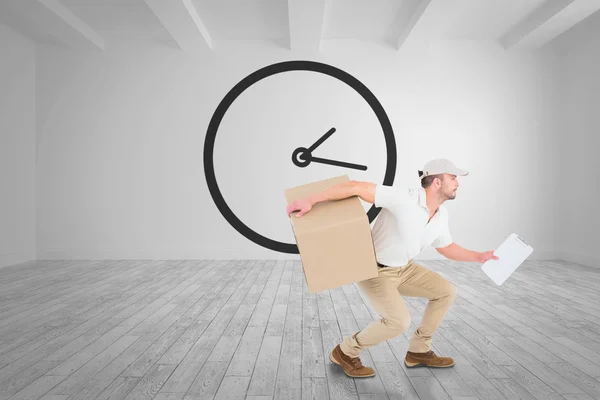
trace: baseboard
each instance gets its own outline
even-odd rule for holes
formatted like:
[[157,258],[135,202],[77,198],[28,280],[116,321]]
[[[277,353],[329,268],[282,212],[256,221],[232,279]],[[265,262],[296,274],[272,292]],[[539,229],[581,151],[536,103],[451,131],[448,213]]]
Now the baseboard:
[[290,254],[258,249],[254,251],[249,251],[237,249],[156,249],[149,250],[139,249],[67,249],[56,248],[54,249],[42,249],[38,251],[37,260],[179,260],[183,259],[188,260],[290,260],[299,260],[300,256],[296,254]]
[[596,255],[591,255],[579,253],[569,252],[558,252],[555,258],[561,260],[590,267],[600,268],[600,256]]
[[[139,249],[52,249],[41,249],[37,255],[37,259],[42,260],[112,260],[116,259],[123,260],[154,260],[187,259],[201,260],[205,259],[224,260],[300,260],[300,256],[296,254],[289,254],[260,249],[253,250],[227,249],[155,249],[151,250]],[[554,251],[542,251],[533,251],[528,260],[549,260],[562,258]],[[417,260],[448,260],[434,249],[426,249],[414,259]]]
[[1,254],[0,257],[0,267],[12,266],[17,264],[21,264],[37,260],[36,256],[35,251],[30,251],[28,252],[17,252]]

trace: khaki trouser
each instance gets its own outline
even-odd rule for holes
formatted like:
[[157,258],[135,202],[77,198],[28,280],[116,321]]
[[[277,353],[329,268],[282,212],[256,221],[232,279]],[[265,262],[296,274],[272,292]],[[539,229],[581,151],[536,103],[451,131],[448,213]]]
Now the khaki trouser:
[[424,312],[419,326],[411,337],[408,350],[412,352],[426,352],[430,350],[432,337],[456,297],[456,287],[437,273],[412,261],[403,267],[387,267],[379,268],[379,276],[356,283],[366,295],[375,311],[380,315],[381,319],[373,322],[361,331],[353,335],[346,337],[340,345],[342,352],[351,357],[356,357],[365,349],[404,333],[409,327],[411,322],[410,315],[402,296],[427,298],[429,301]]

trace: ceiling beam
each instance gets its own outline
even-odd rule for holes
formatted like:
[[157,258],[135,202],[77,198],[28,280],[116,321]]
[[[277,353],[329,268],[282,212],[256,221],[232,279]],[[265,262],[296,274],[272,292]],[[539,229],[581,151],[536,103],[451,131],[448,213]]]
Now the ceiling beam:
[[524,19],[517,24],[499,40],[505,49],[516,47],[528,48],[535,47],[540,47],[590,15],[600,9],[600,1],[596,0],[549,0],[536,9]]
[[105,50],[105,45],[104,39],[88,25],[57,0],[1,0],[0,13],[10,16],[8,23],[23,24],[25,31],[35,32],[34,37],[41,40],[46,36],[50,36],[69,47],[76,50]]
[[79,47],[78,44],[82,39],[89,44],[98,49],[104,50],[104,39],[88,25],[82,20],[75,15],[57,0],[39,0],[37,1],[53,14],[58,19],[57,24],[61,24],[64,26],[60,30],[62,34],[61,39],[71,46],[75,48]]
[[320,51],[326,0],[288,0],[289,28],[290,49],[294,51]]
[[408,16],[407,21],[401,28],[400,33],[397,40],[397,48],[401,49],[404,44],[407,40],[409,36],[413,33],[418,23],[422,18],[427,9],[430,8],[431,0],[415,0],[406,8],[401,8],[401,12]]
[[175,41],[183,51],[191,53],[197,53],[213,49],[213,43],[210,35],[191,0],[145,0],[145,2],[171,35]]

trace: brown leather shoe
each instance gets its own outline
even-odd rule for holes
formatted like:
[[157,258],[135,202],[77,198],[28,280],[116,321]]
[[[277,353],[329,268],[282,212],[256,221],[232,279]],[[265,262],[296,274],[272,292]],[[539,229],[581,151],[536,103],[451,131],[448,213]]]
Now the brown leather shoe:
[[371,377],[375,375],[375,372],[372,368],[363,366],[359,357],[352,358],[343,353],[339,345],[337,345],[330,354],[330,358],[333,363],[340,365],[343,367],[345,373],[349,376],[353,378],[358,378]]
[[408,351],[405,358],[405,365],[410,368],[417,367],[432,367],[443,368],[450,367],[454,365],[454,360],[449,357],[441,357],[437,356],[432,350],[424,353],[416,353]]

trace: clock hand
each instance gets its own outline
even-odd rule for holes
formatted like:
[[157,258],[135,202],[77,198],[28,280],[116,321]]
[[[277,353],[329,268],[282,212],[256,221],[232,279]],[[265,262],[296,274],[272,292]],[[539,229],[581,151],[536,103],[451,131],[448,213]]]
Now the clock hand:
[[308,152],[312,152],[313,151],[328,138],[337,130],[333,127],[328,131],[319,139],[311,146],[308,148]]
[[363,170],[363,171],[367,170],[367,166],[349,163],[333,160],[315,157],[310,156],[309,161],[309,162],[313,162],[331,165],[349,168],[361,170]]
[[326,159],[325,158],[313,157],[311,153],[307,148],[299,147],[294,151],[292,155],[292,159],[293,163],[299,167],[305,167],[309,165],[312,161],[319,163],[343,167],[361,170],[367,170],[367,166],[343,162],[341,161]]

